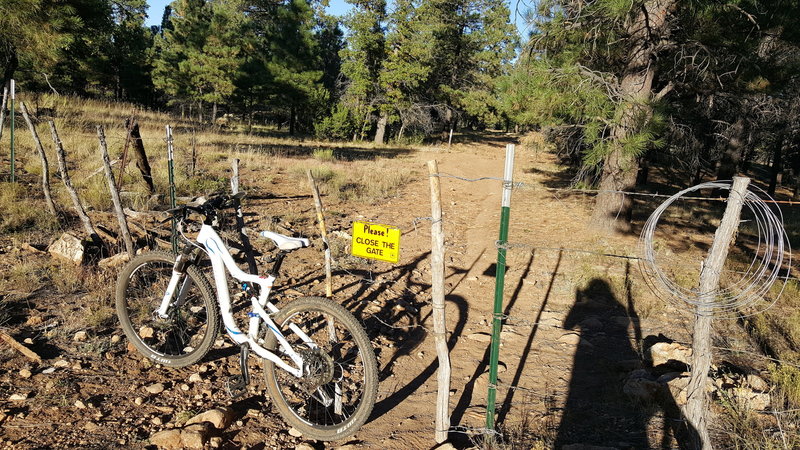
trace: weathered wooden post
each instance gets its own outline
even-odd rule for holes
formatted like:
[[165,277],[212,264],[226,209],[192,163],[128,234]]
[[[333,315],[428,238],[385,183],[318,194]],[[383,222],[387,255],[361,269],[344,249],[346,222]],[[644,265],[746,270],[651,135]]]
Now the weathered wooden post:
[[62,143],[58,135],[54,122],[52,120],[48,122],[50,127],[52,138],[55,144],[58,163],[59,172],[63,182],[73,202],[74,208],[80,219],[85,231],[95,243],[101,248],[103,248],[103,242],[92,225],[91,221],[84,208],[76,191],[71,182],[67,168],[65,151]]
[[134,119],[131,124],[127,124],[130,128],[131,137],[133,146],[134,154],[136,158],[136,165],[142,175],[144,181],[148,187],[150,195],[154,195],[156,193],[149,163],[141,136],[138,122]]
[[434,324],[434,338],[438,361],[437,380],[438,387],[437,398],[435,432],[435,441],[440,444],[447,441],[450,427],[449,406],[451,369],[447,342],[444,283],[445,262],[444,249],[444,235],[442,218],[441,195],[441,190],[438,166],[435,159],[427,162],[429,172],[431,196],[431,235],[432,313]]
[[131,258],[135,256],[135,248],[132,240],[123,209],[118,190],[117,190],[111,165],[103,127],[98,124],[97,131],[103,164],[112,199],[119,225],[121,234],[127,251]]
[[331,252],[325,223],[322,203],[318,187],[311,171],[312,170],[307,170],[306,172],[314,200],[317,218],[317,222],[320,230],[324,248],[324,253],[326,280],[326,295],[328,298],[332,297],[332,279],[331,256]]
[[132,136],[132,128],[135,121],[135,116],[133,113],[126,122],[126,137],[121,157],[121,162],[119,172],[119,176],[117,179],[117,183],[116,187],[118,191],[121,189],[126,166],[127,162],[128,151]]
[[35,126],[30,118],[27,108],[24,102],[20,102],[20,108],[24,119],[28,126],[34,140],[38,154],[39,154],[42,166],[42,187],[48,209],[54,217],[58,217],[58,213],[51,195],[49,179],[49,166],[46,154],[37,132]]
[[697,433],[697,440],[694,444],[694,448],[709,450],[713,449],[708,430],[708,396],[706,389],[712,358],[712,341],[711,337],[713,305],[719,286],[720,275],[739,224],[742,207],[750,180],[744,177],[734,177],[726,208],[708,255],[703,264],[700,276],[698,302],[696,311],[693,338],[693,352],[691,360],[691,375],[687,390],[687,401],[685,412],[687,419]]

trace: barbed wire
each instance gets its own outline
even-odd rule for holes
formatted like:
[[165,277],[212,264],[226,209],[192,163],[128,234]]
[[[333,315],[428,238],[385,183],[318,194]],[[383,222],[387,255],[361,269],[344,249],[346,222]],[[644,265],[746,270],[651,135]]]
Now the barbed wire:
[[[514,189],[523,190],[541,190],[553,193],[570,193],[593,194],[613,194],[654,198],[671,198],[675,194],[667,194],[643,192],[608,189],[557,188],[547,187],[538,184],[506,180],[500,177],[484,177],[472,178],[440,172],[439,174],[432,174],[428,177],[450,178],[468,182],[491,181],[500,181],[510,186]],[[726,202],[728,198],[722,197],[713,197],[690,196],[681,198],[681,200],[712,201]],[[800,205],[800,201],[778,201],[771,198],[763,201],[767,203],[794,205]]]

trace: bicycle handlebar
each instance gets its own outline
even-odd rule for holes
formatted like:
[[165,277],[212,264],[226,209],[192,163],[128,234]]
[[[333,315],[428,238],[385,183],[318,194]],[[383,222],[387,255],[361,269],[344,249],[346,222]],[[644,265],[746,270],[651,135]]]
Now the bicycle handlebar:
[[238,207],[241,199],[245,197],[245,192],[240,192],[234,195],[222,194],[213,194],[207,198],[201,197],[190,203],[173,208],[166,211],[171,216],[163,222],[175,219],[181,221],[186,218],[187,212],[195,212],[204,216],[206,220],[215,216],[218,210]]

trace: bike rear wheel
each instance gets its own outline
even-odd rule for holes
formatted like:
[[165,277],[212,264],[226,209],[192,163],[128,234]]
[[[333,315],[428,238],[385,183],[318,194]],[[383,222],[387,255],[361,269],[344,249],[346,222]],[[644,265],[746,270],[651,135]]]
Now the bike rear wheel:
[[164,252],[148,252],[136,257],[122,269],[118,277],[116,289],[116,311],[125,334],[138,350],[148,358],[169,367],[182,367],[195,363],[206,355],[215,341],[218,330],[218,313],[213,292],[206,278],[194,266],[189,266],[178,284],[172,303],[167,311],[167,319],[159,317],[156,311],[159,307],[172,275],[175,255]]
[[[338,440],[355,433],[368,418],[374,405],[377,393],[378,377],[377,364],[373,348],[367,335],[353,315],[340,305],[324,298],[311,297],[294,300],[276,314],[274,319],[280,330],[294,350],[302,355],[306,367],[303,378],[297,378],[265,359],[264,365],[267,389],[274,405],[287,422],[309,438],[327,441]],[[265,345],[292,366],[291,360],[278,348],[277,337],[268,331]],[[290,328],[291,323],[295,325],[316,344],[316,349],[309,346],[302,337]]]

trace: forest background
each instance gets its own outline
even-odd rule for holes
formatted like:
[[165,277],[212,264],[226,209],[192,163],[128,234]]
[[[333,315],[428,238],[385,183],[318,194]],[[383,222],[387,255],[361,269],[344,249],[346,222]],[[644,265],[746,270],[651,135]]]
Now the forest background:
[[[576,167],[575,186],[600,188],[592,221],[598,228],[624,228],[630,200],[612,193],[647,181],[647,168],[654,164],[681,169],[687,185],[707,177],[725,179],[758,163],[769,165],[770,192],[780,183],[800,183],[800,153],[797,146],[800,60],[800,1],[716,0],[541,0],[531,3],[485,0],[348,0],[349,10],[342,18],[328,14],[326,0],[176,0],[166,6],[159,26],[145,26],[148,9],[145,0],[1,0],[0,5],[0,68],[4,83],[15,77],[21,90],[124,100],[154,109],[166,109],[205,126],[221,126],[233,120],[246,125],[327,139],[406,143],[445,139],[450,130],[479,130],[489,127],[540,131],[558,149],[563,163]],[[511,8],[524,15],[524,37],[510,18]]]

